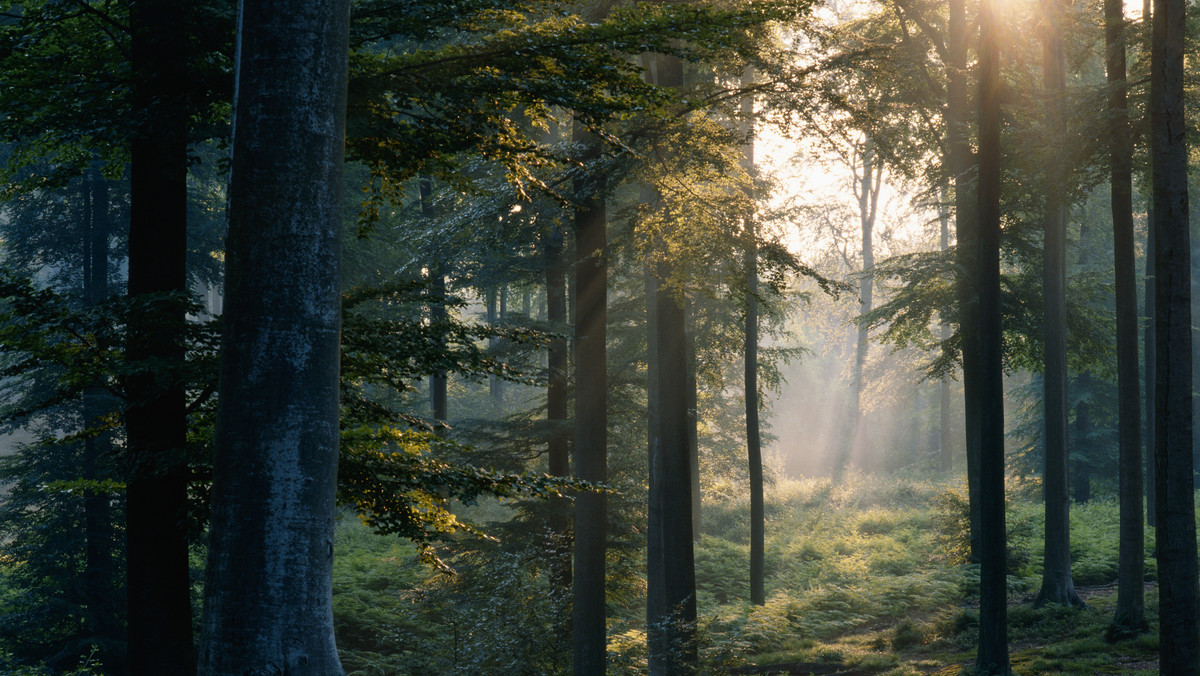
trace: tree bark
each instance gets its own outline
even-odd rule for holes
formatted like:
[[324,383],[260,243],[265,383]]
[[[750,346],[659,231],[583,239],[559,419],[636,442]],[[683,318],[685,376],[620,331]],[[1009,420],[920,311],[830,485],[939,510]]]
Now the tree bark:
[[977,341],[979,317],[978,292],[975,286],[978,276],[978,209],[973,177],[976,164],[972,154],[969,135],[968,61],[967,56],[968,24],[964,0],[949,0],[947,86],[948,97],[947,106],[948,152],[955,190],[956,257],[959,269],[957,282],[960,320],[964,400],[964,435],[969,503],[970,533],[970,556],[972,561],[979,561],[981,549],[980,494],[980,366]]
[[[759,310],[758,305],[758,257],[756,215],[752,212],[744,216],[746,285],[744,342],[744,395],[745,399],[750,503],[750,596],[752,604],[765,605],[765,533],[764,482],[761,444],[758,375]],[[752,175],[754,169],[753,96],[744,96],[741,101],[742,131],[746,138],[742,150],[741,167]],[[742,77],[742,87],[750,87],[754,78],[753,67],[747,66]]]
[[347,0],[243,0],[239,9],[238,57],[231,172],[222,361],[213,468],[212,509],[200,662],[202,675],[273,674],[328,676],[342,674],[334,640],[331,575],[339,427],[340,250],[349,12]]
[[[606,362],[607,284],[605,178],[592,172],[577,180],[575,190],[580,206],[575,214],[576,260],[575,269],[576,309],[574,318],[576,386],[574,453],[577,479],[603,483],[607,478],[607,380]],[[606,496],[601,493],[581,493],[576,498],[574,538],[574,672],[577,676],[605,674],[606,665],[605,582],[606,578],[607,508]],[[600,141],[576,122],[575,135],[586,151],[582,160],[585,166],[599,157]]]
[[979,153],[978,208],[978,333],[980,430],[980,621],[976,671],[982,674],[1010,674],[1007,646],[1007,578],[1004,471],[1004,435],[999,256],[1000,250],[1000,108],[999,30],[993,4],[999,0],[982,0],[980,11],[979,89]]
[[1156,337],[1155,467],[1160,625],[1159,649],[1160,673],[1173,675],[1196,674],[1200,668],[1200,596],[1197,577],[1197,551],[1193,488],[1190,237],[1188,216],[1187,153],[1184,118],[1184,45],[1186,1],[1182,0],[1154,0],[1150,111],[1155,225]]
[[187,140],[185,22],[181,5],[171,0],[145,0],[131,5],[132,101],[140,122],[130,140],[131,183],[130,226],[128,238],[128,294],[140,307],[128,320],[127,358],[145,370],[126,377],[127,405],[125,417],[127,447],[126,512],[128,623],[128,657],[132,674],[194,673],[187,521],[186,409],[184,384],[173,378],[164,384],[162,374],[149,373],[148,363],[175,365],[183,362],[184,349],[179,339],[185,319],[182,304],[163,295],[186,293]]
[[1075,592],[1071,572],[1069,526],[1066,330],[1065,288],[1066,270],[1066,209],[1062,182],[1066,170],[1061,147],[1054,144],[1067,142],[1066,118],[1062,107],[1065,94],[1065,61],[1062,42],[1062,0],[1043,0],[1047,27],[1044,46],[1044,79],[1047,145],[1043,163],[1045,203],[1043,252],[1044,352],[1044,394],[1045,466],[1043,476],[1045,512],[1045,540],[1042,585],[1034,604],[1057,603],[1078,606],[1084,605]]
[[1109,91],[1107,104],[1109,121],[1111,206],[1113,223],[1118,389],[1118,418],[1120,523],[1117,606],[1113,622],[1116,631],[1127,635],[1143,631],[1146,626],[1144,615],[1144,540],[1142,487],[1143,483],[1138,361],[1138,314],[1132,192],[1132,141],[1128,118],[1125,22],[1123,0],[1105,0],[1106,68]]
[[[691,489],[687,440],[687,381],[685,314],[681,296],[660,284],[673,276],[670,262],[662,260],[652,272],[660,283],[653,305],[655,335],[652,342],[656,367],[650,375],[656,381],[651,387],[658,405],[651,414],[648,522],[647,601],[647,636],[650,673],[655,676],[682,673],[695,661],[694,635],[696,616],[694,557],[691,511]],[[682,62],[676,57],[657,55],[651,58],[651,79],[659,87],[676,88],[682,86]]]

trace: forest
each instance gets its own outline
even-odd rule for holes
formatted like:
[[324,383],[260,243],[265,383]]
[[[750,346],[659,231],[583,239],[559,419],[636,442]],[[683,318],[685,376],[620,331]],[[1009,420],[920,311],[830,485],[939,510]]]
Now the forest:
[[1195,515],[1199,437],[1193,286],[1200,280],[1200,220],[1188,197],[1200,87],[1184,63],[1200,58],[1200,5],[1180,0],[0,0],[0,673],[18,676],[247,676],[827,674],[1200,674],[1200,588]]

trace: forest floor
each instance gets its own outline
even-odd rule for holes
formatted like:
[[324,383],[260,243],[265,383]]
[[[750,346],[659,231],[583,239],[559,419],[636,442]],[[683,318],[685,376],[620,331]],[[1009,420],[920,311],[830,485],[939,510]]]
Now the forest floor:
[[[1010,657],[1014,675],[1150,675],[1158,673],[1157,634],[1148,632],[1111,643],[1104,638],[1116,603],[1116,583],[1076,587],[1076,592],[1089,606],[1081,610],[1057,606],[1033,609],[1034,594],[1009,602]],[[825,641],[799,653],[804,659],[781,661],[779,654],[755,656],[754,664],[730,669],[729,674],[775,676],[857,676],[925,674],[952,676],[970,673],[974,663],[973,632],[956,640],[922,634],[921,626],[933,623],[936,617],[926,614],[883,623]],[[1148,604],[1157,594],[1157,586],[1147,583],[1145,591]]]

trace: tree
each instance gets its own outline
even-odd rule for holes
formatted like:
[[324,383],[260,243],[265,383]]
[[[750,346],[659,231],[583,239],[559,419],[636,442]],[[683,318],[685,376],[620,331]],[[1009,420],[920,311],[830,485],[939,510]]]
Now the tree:
[[[607,216],[605,200],[605,176],[593,172],[576,180],[576,197],[581,202],[574,215],[576,244],[575,283],[577,296],[575,316],[575,366],[576,370],[575,443],[576,479],[603,483],[607,478],[607,397],[608,391],[606,341],[607,329]],[[604,673],[607,653],[605,599],[607,524],[607,502],[603,492],[577,495],[575,515],[574,601],[573,620],[575,654],[574,669],[576,675]],[[584,163],[594,162],[600,154],[599,139],[576,126],[585,149]]]
[[[744,393],[746,412],[746,427],[749,482],[751,538],[750,543],[750,602],[765,606],[764,576],[765,525],[763,471],[759,418],[758,347],[759,338],[758,293],[758,256],[756,216],[753,212],[744,215],[746,286],[745,302]],[[754,96],[742,96],[741,113],[743,117],[743,132],[746,137],[742,158],[743,167],[749,173],[753,172],[754,158],[753,116]],[[747,67],[742,77],[743,89],[753,82],[754,68]]]
[[979,125],[978,221],[976,242],[960,241],[959,246],[977,246],[977,265],[978,323],[975,335],[979,358],[980,470],[979,500],[980,508],[980,629],[975,671],[985,674],[1010,674],[1007,646],[1007,583],[1004,475],[1004,437],[999,255],[1000,251],[1000,130],[1000,35],[994,0],[982,0],[980,8],[979,89],[978,107]]
[[977,337],[979,307],[974,286],[978,273],[977,247],[978,235],[976,197],[972,175],[976,168],[969,137],[970,115],[967,69],[968,24],[964,0],[950,0],[947,28],[947,161],[955,192],[955,214],[956,260],[959,271],[957,279],[964,400],[964,428],[971,534],[971,558],[978,561],[981,557],[980,484],[980,367]]
[[1138,369],[1138,318],[1132,195],[1132,142],[1128,119],[1124,6],[1122,0],[1105,0],[1104,7],[1110,155],[1110,183],[1113,223],[1119,420],[1118,425],[1119,457],[1120,539],[1118,565],[1118,595],[1112,634],[1133,634],[1144,630],[1144,539],[1142,486],[1143,482]]
[[222,365],[213,467],[212,507],[200,665],[202,674],[269,673],[329,675],[342,673],[334,643],[331,601],[332,536],[337,472],[340,302],[339,279],[349,4],[346,0],[312,0],[302,3],[247,0],[240,7],[238,80],[232,153]]
[[[650,318],[650,407],[649,458],[650,465],[647,540],[647,637],[651,674],[675,674],[685,669],[695,656],[692,640],[696,615],[694,555],[691,510],[692,500],[688,441],[686,337],[683,292],[669,285],[672,275],[672,263],[661,256],[649,273],[655,292],[648,295]],[[659,54],[650,56],[650,79],[659,87],[674,89],[683,85],[683,62],[677,57]]]
[[1061,0],[1045,0],[1046,30],[1043,73],[1046,98],[1047,143],[1044,164],[1045,211],[1043,241],[1043,276],[1044,398],[1045,470],[1043,476],[1045,512],[1045,541],[1042,586],[1035,601],[1038,606],[1048,602],[1075,605],[1083,605],[1074,590],[1070,564],[1067,422],[1066,282],[1066,215],[1063,150],[1058,144],[1068,142],[1066,119],[1062,106],[1065,90],[1065,60],[1062,41],[1063,6]]
[[1192,446],[1192,390],[1190,241],[1188,219],[1187,152],[1184,117],[1184,44],[1186,4],[1183,0],[1154,0],[1150,106],[1154,212],[1156,383],[1154,450],[1155,460],[1155,499],[1160,610],[1159,661],[1164,674],[1196,674],[1200,668],[1200,594],[1197,577],[1197,555]]

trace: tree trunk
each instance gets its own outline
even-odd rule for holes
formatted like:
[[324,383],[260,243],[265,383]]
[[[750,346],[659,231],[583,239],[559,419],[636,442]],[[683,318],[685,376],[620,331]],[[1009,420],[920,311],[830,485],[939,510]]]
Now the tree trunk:
[[1007,646],[1007,579],[1004,471],[1004,432],[999,257],[1000,249],[1000,111],[999,32],[993,4],[999,0],[983,0],[980,8],[979,105],[978,249],[978,290],[979,308],[977,337],[979,366],[980,444],[980,621],[976,671],[983,674],[1010,674]]
[[1186,3],[1182,0],[1154,0],[1154,34],[1151,64],[1151,137],[1155,226],[1156,318],[1156,384],[1155,469],[1157,525],[1157,551],[1160,609],[1160,669],[1163,674],[1196,674],[1200,665],[1200,596],[1197,577],[1197,551],[1193,485],[1190,248],[1183,78]]
[[[694,556],[691,514],[691,488],[687,440],[687,381],[685,315],[681,296],[660,285],[654,297],[653,311],[656,332],[653,342],[655,368],[650,375],[656,382],[652,386],[658,406],[651,414],[648,522],[647,601],[647,636],[650,674],[655,675],[677,674],[687,670],[695,659],[694,635],[696,615]],[[651,58],[651,81],[659,87],[674,88],[682,86],[682,62],[676,57],[657,55]],[[670,263],[664,260],[659,263],[653,273],[660,283],[672,275]]]
[[1117,605],[1113,622],[1115,631],[1127,635],[1142,632],[1146,626],[1144,615],[1144,540],[1142,487],[1143,483],[1138,371],[1138,317],[1132,191],[1132,143],[1128,119],[1125,22],[1123,0],[1105,0],[1106,68],[1109,88],[1108,107],[1111,174],[1110,181],[1114,242],[1114,263],[1118,388],[1118,417],[1120,526]]
[[[1078,403],[1075,409],[1074,433],[1070,443],[1072,450],[1070,455],[1075,457],[1069,476],[1071,485],[1071,498],[1077,504],[1085,504],[1091,500],[1091,479],[1088,438],[1092,430],[1090,403],[1085,400]],[[1076,386],[1081,390],[1086,391],[1097,386],[1089,374],[1083,373],[1076,379]]]
[[[939,380],[939,413],[938,430],[939,468],[944,477],[949,477],[953,471],[952,410],[952,398],[949,375]],[[947,181],[940,189],[939,219],[940,223],[940,248],[944,253],[949,247],[949,209],[947,204],[949,197],[949,186]],[[940,340],[944,346],[950,337],[950,327],[943,317],[940,326]],[[945,164],[949,166],[948,157]]]
[[[549,427],[547,442],[548,470],[550,475],[566,477],[570,475],[569,459],[570,437],[568,430],[568,343],[565,336],[555,336],[548,345],[547,368],[547,420]],[[554,331],[567,331],[566,286],[566,262],[564,256],[562,227],[556,223],[547,234],[544,245],[547,315]],[[552,581],[553,586],[567,595],[571,590],[571,573],[570,547],[572,512],[570,501],[565,499],[555,501],[550,526],[553,537],[559,541],[554,550],[568,553],[553,562]]]
[[185,320],[182,304],[165,294],[186,292],[187,124],[183,87],[187,81],[183,12],[173,0],[145,0],[131,6],[132,101],[140,122],[130,140],[131,184],[130,226],[128,238],[128,295],[138,303],[139,311],[129,316],[127,358],[146,370],[126,377],[127,405],[125,416],[127,446],[126,511],[128,620],[128,656],[132,674],[194,673],[195,668],[189,576],[187,510],[186,410],[184,384],[173,378],[164,385],[161,374],[148,373],[151,362],[174,366],[183,362],[184,349],[179,339]]
[[[99,662],[112,673],[126,673],[126,667],[110,647],[121,642],[122,627],[118,611],[113,602],[113,591],[120,588],[115,577],[113,546],[115,538],[109,493],[89,490],[84,493],[85,568],[85,601],[89,610],[91,624],[87,628],[100,648]],[[92,166],[83,182],[83,200],[89,229],[84,244],[84,302],[89,306],[97,306],[111,295],[108,282],[110,219],[108,185],[97,166]],[[105,468],[111,463],[111,433],[102,432],[85,438],[82,473],[85,480],[98,480],[112,476]],[[82,409],[85,429],[94,427],[102,417],[114,410],[112,399],[101,387],[93,386],[84,391]]]
[[960,323],[964,400],[964,435],[970,515],[970,555],[972,561],[980,561],[981,550],[980,475],[980,434],[981,416],[979,383],[981,375],[977,344],[979,301],[975,285],[978,278],[978,207],[972,179],[975,167],[969,136],[968,62],[967,57],[968,24],[964,0],[949,0],[947,110],[948,150],[955,191],[956,257],[960,272],[957,282]]
[[[439,259],[430,264],[431,292],[437,298],[430,304],[430,319],[433,326],[443,325],[448,319],[445,299],[446,293],[446,278],[443,262]],[[430,399],[432,415],[438,425],[435,429],[438,434],[444,434],[447,429],[444,425],[448,415],[447,386],[447,375],[445,371],[439,371],[430,376]],[[419,179],[419,190],[422,219],[428,224],[432,224],[434,217],[432,197],[432,177],[423,174]]]
[[[744,346],[744,391],[746,419],[750,505],[750,596],[752,604],[765,605],[765,533],[764,484],[759,416],[758,371],[758,348],[759,336],[758,313],[758,257],[756,215],[752,212],[744,216],[746,284]],[[742,131],[746,138],[742,151],[742,168],[752,175],[754,169],[753,96],[744,96],[741,101]],[[742,77],[742,87],[750,87],[754,78],[753,67],[747,66]]]
[[213,469],[212,510],[200,662],[203,675],[272,674],[330,676],[342,673],[334,641],[331,575],[339,427],[340,248],[349,12],[347,0],[242,0],[239,16],[238,53],[230,191],[222,362]]
[[[868,135],[855,150],[855,155],[862,162],[861,174],[855,161],[851,164],[854,174],[853,192],[858,202],[861,234],[862,275],[860,281],[860,316],[870,312],[873,306],[873,229],[875,224],[882,172],[874,157],[872,140]],[[850,386],[850,399],[847,416],[848,428],[842,441],[843,445],[842,456],[835,470],[835,480],[846,466],[853,463],[855,457],[862,447],[862,413],[861,402],[864,383],[864,370],[869,348],[869,336],[866,327],[860,326],[856,332],[855,353]]]
[[1065,60],[1062,43],[1062,0],[1043,0],[1047,29],[1044,48],[1044,80],[1048,140],[1044,162],[1045,200],[1043,266],[1044,397],[1045,463],[1043,478],[1045,510],[1045,541],[1042,585],[1034,604],[1056,603],[1079,606],[1083,604],[1075,593],[1071,571],[1069,536],[1066,328],[1065,292],[1066,207],[1063,196],[1063,177],[1066,169],[1061,148],[1054,143],[1067,143],[1066,119],[1062,109],[1065,93]]
[[702,534],[702,496],[700,483],[698,395],[696,335],[696,315],[697,309],[693,300],[689,298],[684,300],[687,372],[686,379],[687,413],[688,417],[687,428],[687,438],[689,469],[689,474],[691,485],[691,512],[693,539],[699,540]]
[[[580,206],[575,213],[576,262],[575,269],[576,308],[574,317],[576,385],[574,455],[577,479],[602,483],[607,479],[607,383],[606,359],[607,285],[605,178],[592,172],[576,180],[575,190]],[[599,493],[581,493],[576,498],[574,537],[574,673],[578,676],[604,674],[606,669],[606,576],[607,508],[606,495]],[[582,161],[586,167],[600,155],[600,141],[576,122],[575,137],[586,148]]]

